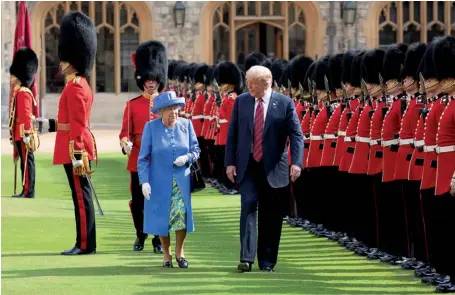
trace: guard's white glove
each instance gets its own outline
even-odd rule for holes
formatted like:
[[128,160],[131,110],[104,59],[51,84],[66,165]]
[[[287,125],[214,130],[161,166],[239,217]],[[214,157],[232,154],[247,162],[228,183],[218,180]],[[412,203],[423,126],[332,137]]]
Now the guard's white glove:
[[149,183],[143,183],[142,186],[142,191],[144,196],[146,200],[150,200],[151,188]]
[[42,127],[43,132],[44,131],[48,131],[50,126],[49,123],[49,119],[47,119],[43,117],[39,117],[35,119],[35,124],[38,126],[35,126],[35,129],[39,129],[39,123]]
[[181,167],[179,166],[183,166],[186,163],[188,162],[188,156],[186,155],[182,155],[184,156],[179,156],[174,162],[175,165]]
[[72,160],[72,164],[74,168],[77,168],[82,166],[83,165],[83,161],[81,160]]
[[125,152],[129,155],[131,152],[133,145],[134,144],[130,141],[128,141],[126,145],[124,147]]
[[31,144],[30,143],[30,136],[28,135],[24,135],[23,140],[23,142],[27,145]]

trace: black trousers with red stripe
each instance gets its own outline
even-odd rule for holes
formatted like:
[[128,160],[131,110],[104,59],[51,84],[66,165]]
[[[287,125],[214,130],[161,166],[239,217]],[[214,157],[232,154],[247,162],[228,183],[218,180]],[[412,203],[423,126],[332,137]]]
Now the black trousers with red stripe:
[[143,233],[143,228],[144,212],[143,214],[144,206],[144,198],[141,186],[139,181],[138,172],[130,172],[130,180],[131,198],[132,196],[131,202],[131,206],[130,208],[134,224],[136,231],[136,236],[139,238],[143,238],[147,235]]
[[73,168],[72,164],[64,164],[64,167],[72,193],[72,197],[75,210],[76,229],[77,235],[75,246],[83,250],[91,251],[96,249],[96,230],[94,208],[92,197],[92,193],[88,178],[87,177],[79,176],[73,174]]
[[[21,176],[22,182],[24,184],[22,188],[22,194],[29,197],[34,197],[35,191],[35,175],[36,173],[34,157],[34,153],[27,151],[24,141],[15,141],[15,147],[18,154],[20,158]],[[27,160],[25,164],[25,157]],[[25,170],[25,176],[24,174],[24,168]],[[24,177],[26,178],[24,182]]]
[[203,177],[208,178],[212,176],[212,173],[211,168],[212,164],[210,159],[209,148],[207,142],[204,137],[198,137],[197,139],[201,151],[200,156],[200,160],[201,172]]

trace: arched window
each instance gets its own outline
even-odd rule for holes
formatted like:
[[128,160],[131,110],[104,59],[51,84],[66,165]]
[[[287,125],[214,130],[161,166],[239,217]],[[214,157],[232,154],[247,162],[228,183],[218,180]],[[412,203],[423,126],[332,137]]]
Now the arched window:
[[440,1],[407,1],[401,2],[396,1],[389,2],[380,10],[378,21],[379,25],[378,30],[378,46],[386,46],[398,42],[411,43],[419,41],[424,43],[429,42],[436,37],[446,35],[455,35],[455,9],[454,2]]
[[53,5],[44,15],[44,31],[41,41],[41,47],[45,54],[45,60],[42,64],[44,79],[41,79],[41,93],[59,93],[63,90],[64,82],[59,70],[58,47],[60,30],[59,25],[64,14],[70,11],[80,11],[89,16],[95,24],[97,32],[97,52],[95,60],[95,65],[89,80],[90,85],[95,92],[116,93],[127,92],[134,87],[134,69],[131,59],[131,53],[135,51],[140,41],[140,31],[144,29],[139,18],[138,12],[127,2],[105,1],[64,1]]
[[[308,39],[306,19],[310,18],[312,22],[316,22],[315,16],[310,15],[315,9],[311,2],[300,3],[287,1],[229,1],[218,6],[213,10],[211,27],[212,43],[211,62],[215,63],[222,59],[229,60],[236,63],[242,68],[246,55],[254,51],[259,51],[268,56],[290,59],[299,54],[305,54],[309,55],[316,50],[309,50],[309,46],[316,47],[317,42],[313,41],[313,45]],[[311,12],[305,11],[304,6],[310,7]]]

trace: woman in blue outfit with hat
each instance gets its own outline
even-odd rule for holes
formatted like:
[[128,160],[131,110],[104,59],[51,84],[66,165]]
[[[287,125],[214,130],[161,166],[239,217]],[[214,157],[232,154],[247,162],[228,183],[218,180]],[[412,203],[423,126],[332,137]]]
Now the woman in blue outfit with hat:
[[190,176],[190,166],[198,159],[200,152],[196,135],[191,121],[177,116],[179,110],[185,103],[182,97],[177,98],[174,91],[168,91],[157,96],[154,101],[152,112],[160,115],[160,118],[147,122],[144,128],[141,147],[138,160],[138,174],[144,196],[144,232],[148,234],[159,235],[164,252],[164,258],[163,267],[173,268],[169,233],[175,231],[176,235],[175,252],[177,264],[182,268],[188,268],[188,263],[184,255],[183,247],[187,232],[194,232],[194,226],[191,201]]

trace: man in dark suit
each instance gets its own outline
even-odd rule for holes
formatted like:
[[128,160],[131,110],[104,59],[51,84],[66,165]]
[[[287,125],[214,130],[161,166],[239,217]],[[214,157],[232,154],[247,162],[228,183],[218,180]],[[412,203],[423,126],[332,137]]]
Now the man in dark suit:
[[[284,210],[289,187],[289,176],[287,142],[289,137],[292,163],[291,170],[291,181],[295,181],[300,175],[303,156],[303,136],[297,114],[292,99],[271,90],[272,74],[268,68],[261,66],[252,66],[246,74],[246,82],[249,92],[241,95],[236,99],[231,117],[226,147],[225,158],[226,173],[231,181],[240,184],[241,202],[240,233],[241,244],[240,261],[237,269],[242,272],[250,271],[255,259],[257,249],[259,268],[263,271],[269,272],[273,271],[277,260]],[[259,211],[258,228],[258,236],[256,232],[256,219],[257,211]]]

